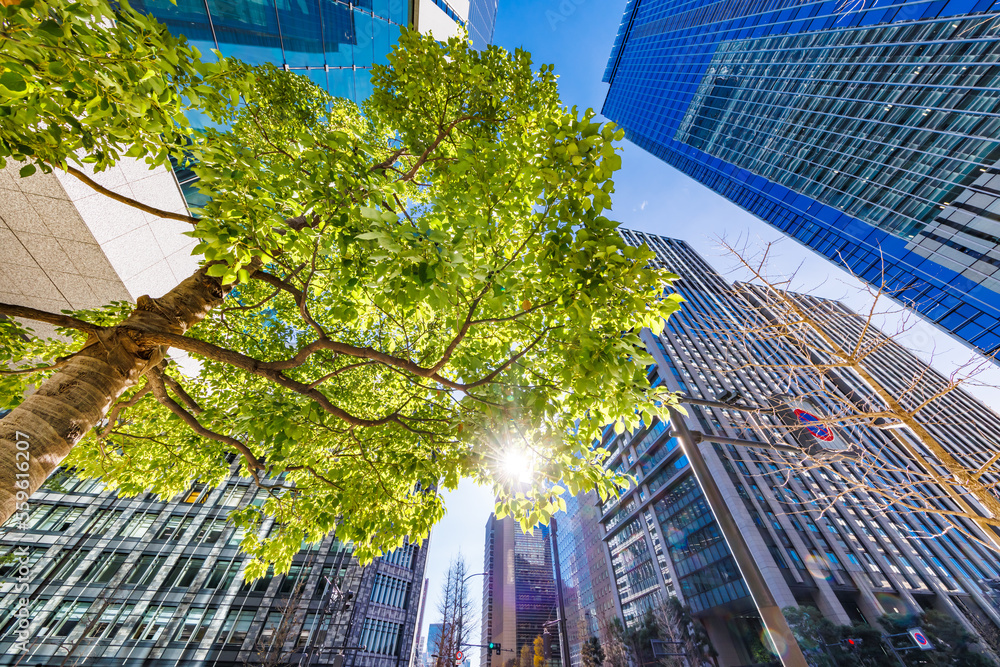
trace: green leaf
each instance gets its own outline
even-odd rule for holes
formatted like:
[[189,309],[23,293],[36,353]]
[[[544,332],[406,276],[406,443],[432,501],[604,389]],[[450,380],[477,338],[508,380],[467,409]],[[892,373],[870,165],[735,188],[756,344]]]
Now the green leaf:
[[36,166],[33,164],[28,164],[20,168],[19,173],[20,177],[26,178],[32,175],[36,172]]
[[11,71],[5,71],[0,77],[0,85],[7,89],[11,93],[17,95],[26,92],[27,88],[27,85],[24,79],[19,73]]
[[[73,314],[96,324],[158,326],[150,313],[166,313],[170,331],[202,342],[200,362],[185,377],[169,362],[164,370],[201,408],[197,418],[204,427],[241,443],[202,437],[156,399],[132,388],[101,403],[119,406],[124,429],[108,440],[92,428],[61,464],[122,491],[173,497],[197,481],[218,486],[230,476],[225,456],[238,453],[247,477],[255,457],[270,468],[255,473],[288,488],[232,516],[247,533],[241,547],[251,555],[250,577],[287,567],[304,540],[317,541],[332,531],[364,560],[425,535],[445,511],[440,493],[469,477],[497,489],[497,516],[512,515],[529,530],[564,506],[564,492],[594,489],[604,498],[619,494],[630,480],[602,468],[608,451],[593,446],[607,424],[636,427],[637,410],[650,419],[665,416],[663,393],[649,392],[638,334],[642,326],[659,325],[678,305],[662,293],[674,276],[648,266],[650,252],[624,247],[615,222],[600,215],[611,203],[615,127],[563,107],[552,68],[534,68],[528,54],[493,48],[479,53],[457,38],[446,44],[407,29],[385,64],[372,69],[374,91],[363,107],[334,98],[307,78],[271,65],[252,67],[215,53],[210,64],[156,20],[105,0],[38,0],[15,11],[18,56],[2,56],[2,90],[21,89],[21,98],[0,115],[0,160],[58,165],[92,164],[98,172],[133,158],[159,169],[191,168],[206,199],[188,233],[207,266],[204,276],[179,282],[163,301],[113,305]],[[41,360],[69,356],[88,343],[85,334],[41,341],[0,319],[0,365],[35,369]],[[0,376],[0,408],[21,402],[46,371]],[[496,449],[525,441],[527,485],[514,484]],[[208,121],[196,132],[186,118],[195,115]],[[465,381],[476,385],[466,393],[452,387]],[[264,520],[281,528],[261,535]],[[70,49],[75,60],[52,56]]]

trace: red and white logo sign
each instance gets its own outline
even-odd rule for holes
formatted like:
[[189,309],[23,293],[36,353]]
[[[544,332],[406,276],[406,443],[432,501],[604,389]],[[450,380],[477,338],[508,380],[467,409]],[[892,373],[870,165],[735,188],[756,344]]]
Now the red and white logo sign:
[[455,655],[455,660],[457,665],[458,664],[462,662],[464,658],[464,655],[462,651],[457,651]]
[[800,423],[804,425],[811,434],[818,439],[824,442],[832,442],[834,439],[833,431],[828,427],[822,424],[817,416],[807,411],[800,408],[795,408],[794,413]]

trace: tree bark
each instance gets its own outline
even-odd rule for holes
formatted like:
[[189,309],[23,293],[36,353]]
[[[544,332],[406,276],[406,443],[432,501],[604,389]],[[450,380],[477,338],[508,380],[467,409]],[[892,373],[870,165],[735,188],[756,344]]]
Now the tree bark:
[[155,332],[182,334],[220,304],[227,291],[219,279],[205,275],[208,267],[203,267],[160,298],[140,297],[133,312],[119,325],[92,333],[84,347],[22,403],[0,421],[0,524],[16,513],[26,510],[25,502],[86,434],[100,423],[118,398],[164,358],[167,347],[142,344],[142,334]]

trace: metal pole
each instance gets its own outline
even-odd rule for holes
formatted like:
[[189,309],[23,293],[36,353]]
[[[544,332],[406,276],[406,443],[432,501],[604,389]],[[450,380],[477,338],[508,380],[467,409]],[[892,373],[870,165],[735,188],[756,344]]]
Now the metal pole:
[[808,667],[806,660],[781,610],[778,606],[765,581],[740,530],[729,511],[717,484],[704,459],[694,437],[681,416],[675,409],[670,408],[671,427],[678,433],[681,449],[687,457],[693,473],[720,528],[760,615],[774,647],[780,649],[783,643],[786,649],[778,653],[784,667]]
[[561,571],[561,567],[558,554],[557,537],[557,522],[554,517],[550,519],[550,537],[552,548],[556,583],[558,620],[560,640],[560,648],[562,667],[570,667],[570,655],[563,595]]

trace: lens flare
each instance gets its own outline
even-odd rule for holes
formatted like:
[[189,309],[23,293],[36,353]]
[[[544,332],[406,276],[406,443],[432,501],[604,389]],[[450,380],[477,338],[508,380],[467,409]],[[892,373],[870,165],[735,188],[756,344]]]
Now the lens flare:
[[788,651],[788,646],[784,639],[777,634],[769,632],[766,629],[761,632],[761,641],[766,648],[777,656],[786,656]]
[[510,479],[523,483],[527,483],[531,481],[533,470],[533,465],[531,460],[523,450],[516,448],[510,448],[505,451],[502,461],[503,470]]
[[813,577],[817,579],[824,579],[828,581],[832,581],[832,575],[826,562],[820,558],[811,554],[805,557],[806,568]]

